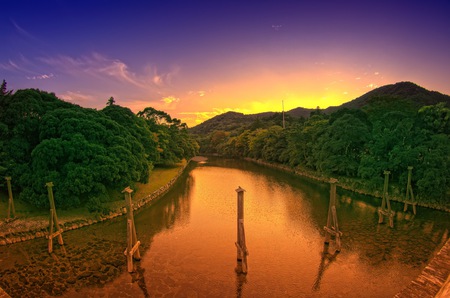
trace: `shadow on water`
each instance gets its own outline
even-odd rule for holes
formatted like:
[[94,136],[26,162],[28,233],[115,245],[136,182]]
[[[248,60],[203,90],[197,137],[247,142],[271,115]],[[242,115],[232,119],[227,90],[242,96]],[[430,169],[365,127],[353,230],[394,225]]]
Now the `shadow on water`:
[[[47,250],[47,240],[42,238],[0,247],[0,286],[12,297],[38,297],[59,296],[71,289],[76,291],[88,287],[101,287],[119,277],[126,269],[126,259],[123,252],[126,247],[126,217],[122,216],[108,221],[74,230],[64,232],[64,239],[65,245],[54,244],[53,253],[49,254]],[[142,242],[140,249],[143,254],[150,248],[154,236],[162,231],[173,228],[177,221],[186,221],[190,212],[190,203],[187,194],[193,181],[183,176],[177,183],[183,183],[180,188],[186,192],[181,195],[164,198],[150,206],[144,208],[135,213],[135,222],[137,227],[138,239]],[[137,271],[131,275],[131,281],[136,283],[140,286],[145,297],[149,297],[144,276],[145,269],[140,267],[138,262],[136,262]]]
[[328,243],[324,243],[323,251],[322,251],[321,255],[321,259],[319,267],[317,276],[314,282],[314,284],[312,288],[314,291],[318,291],[320,288],[320,284],[325,271],[336,259],[336,258],[339,253],[339,251],[335,250],[336,251],[332,254],[329,253],[329,245]]
[[236,269],[236,297],[239,298],[243,297],[243,294],[244,286],[247,282],[247,275],[243,273],[241,273],[242,269],[238,269],[237,271]]
[[132,275],[132,283],[137,283],[140,289],[142,290],[144,297],[151,297],[147,288],[147,284],[145,280],[145,269],[140,266],[140,264],[137,264],[135,268],[136,271],[130,275]]

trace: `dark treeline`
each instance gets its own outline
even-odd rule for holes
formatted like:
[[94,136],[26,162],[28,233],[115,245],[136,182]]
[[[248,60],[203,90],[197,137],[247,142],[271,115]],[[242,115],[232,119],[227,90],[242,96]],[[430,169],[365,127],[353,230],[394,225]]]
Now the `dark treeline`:
[[146,183],[153,166],[173,164],[196,155],[199,147],[195,140],[188,134],[186,125],[177,119],[173,119],[164,112],[148,107],[136,115],[129,109],[115,104],[114,98],[110,98],[102,110],[88,109],[58,99],[54,94],[34,89],[29,89],[12,92],[7,90],[4,80],[0,91],[0,176],[12,176],[13,184],[20,194],[20,199],[38,207],[49,206],[45,182],[54,181],[55,199],[59,207],[98,206],[101,202],[110,200],[111,194],[137,182]]
[[293,118],[285,114],[285,129],[282,128],[282,113],[254,120],[252,124],[244,124],[232,130],[217,130],[197,136],[202,152],[233,157],[247,157],[287,165],[300,171],[309,171],[325,177],[337,177],[348,182],[355,188],[362,189],[370,193],[381,192],[383,185],[383,170],[390,170],[392,174],[390,178],[396,196],[401,197],[406,191],[408,166],[414,166],[412,180],[413,188],[419,202],[428,205],[450,207],[449,199],[450,179],[449,161],[450,151],[450,110],[445,102],[429,106],[420,106],[409,100],[404,100],[396,96],[377,96],[361,109],[341,109],[329,115],[316,110],[307,118]]

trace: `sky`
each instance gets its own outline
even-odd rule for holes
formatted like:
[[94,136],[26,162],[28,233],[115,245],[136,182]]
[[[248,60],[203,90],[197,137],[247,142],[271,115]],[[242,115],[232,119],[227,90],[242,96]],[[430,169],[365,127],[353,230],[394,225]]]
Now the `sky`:
[[61,99],[84,107],[102,109],[110,97],[114,97],[116,103],[137,112],[149,107],[164,111],[192,127],[210,118],[228,111],[251,114],[269,111],[286,111],[299,107],[310,108],[336,106],[356,98],[377,87],[402,81],[411,81],[427,89],[450,95],[450,1],[383,1],[300,1],[245,1],[194,1],[37,0],[0,0],[0,80],[5,79],[9,90],[33,88],[55,93]]

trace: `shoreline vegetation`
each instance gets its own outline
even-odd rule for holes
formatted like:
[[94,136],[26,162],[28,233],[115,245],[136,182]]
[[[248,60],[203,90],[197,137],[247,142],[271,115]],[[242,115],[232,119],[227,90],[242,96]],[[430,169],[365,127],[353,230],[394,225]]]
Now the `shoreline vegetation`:
[[[48,236],[49,213],[44,210],[32,212],[26,209],[35,208],[19,201],[14,203],[16,204],[16,218],[9,221],[5,220],[7,212],[7,200],[2,199],[0,202],[0,245],[6,245],[38,238],[44,237]],[[202,161],[202,157],[195,157],[188,161],[185,160],[171,167],[155,168],[149,176],[148,184],[136,183],[136,189],[132,194],[132,198],[134,210],[137,210],[147,205],[155,202],[165,194],[170,189],[187,167],[191,160],[196,161]],[[101,204],[109,211],[107,215],[99,212],[90,213],[86,207],[66,210],[62,209],[57,211],[59,223],[63,231],[67,231],[76,229],[115,218],[126,214],[125,200],[117,200]]]
[[195,137],[200,148],[199,154],[209,154],[233,158],[248,158],[275,164],[290,171],[299,173],[317,180],[337,178],[341,187],[347,189],[377,197],[382,196],[385,177],[385,171],[389,171],[389,197],[401,202],[406,195],[408,181],[413,190],[415,201],[422,206],[445,211],[450,211],[450,96],[431,92],[413,83],[401,82],[376,89],[352,101],[337,107],[323,109],[309,110],[308,114],[296,114],[295,110],[251,115],[233,112],[228,112],[214,117],[190,129],[190,133]]
[[[184,160],[180,163],[172,167],[160,168],[155,168],[149,177],[149,182],[146,184],[137,184],[137,190],[132,198],[135,210],[155,202],[163,196],[179,178],[191,161],[199,162],[203,162],[207,161],[208,157],[202,156],[195,156],[188,161]],[[34,216],[27,216],[26,210],[18,210],[21,216],[11,221],[0,220],[0,245],[7,245],[37,238],[44,237],[48,234],[48,214],[42,213]],[[61,226],[64,231],[72,230],[115,218],[126,214],[125,200],[104,203],[115,209],[107,215],[101,215],[98,213],[87,213],[87,210],[79,214],[73,214],[74,209],[69,213],[61,209],[60,222]],[[248,158],[243,159],[264,166],[273,168],[321,182],[327,183],[330,177],[316,175],[306,170],[294,169],[285,165],[271,163],[260,160]],[[396,297],[401,297],[408,296],[409,291],[415,291],[417,287],[415,281],[424,277],[421,276],[428,274],[429,268],[437,266],[443,261],[441,257],[450,246],[450,239],[448,239],[444,245],[434,257],[429,261],[429,265],[425,268],[419,276],[397,294]],[[450,286],[450,279],[442,280],[434,278],[435,282],[440,290],[435,297],[444,297],[449,290]],[[348,182],[343,180],[338,182],[338,186],[346,190],[365,195],[376,197],[381,197],[376,193],[372,193],[359,189],[353,189]],[[0,201],[0,214],[3,218],[6,213],[6,203]],[[396,196],[391,199],[402,202]],[[417,205],[429,208],[434,208],[421,204]],[[450,212],[447,209],[440,210]],[[142,197],[144,193],[149,194]]]
[[[35,212],[31,212],[25,208],[33,208],[32,206],[24,205],[23,202],[14,202],[20,207],[16,207],[16,218],[9,221],[5,220],[7,211],[7,199],[0,201],[0,245],[6,245],[42,237],[46,237],[48,233],[48,212],[41,210]],[[135,210],[155,202],[165,194],[177,180],[191,161],[200,162],[204,162],[209,158],[207,156],[196,156],[187,161],[186,160],[171,167],[155,168],[149,176],[149,180],[147,184],[138,183],[132,197]],[[107,215],[99,212],[88,212],[86,207],[66,210],[57,210],[60,225],[64,231],[74,230],[79,228],[115,218],[126,214],[125,200],[117,200],[102,204],[109,211]],[[329,182],[330,177],[309,171],[305,169],[293,168],[285,165],[267,162],[259,159],[247,158],[243,158],[244,160],[268,167],[287,172],[323,183]],[[382,197],[381,191],[368,191],[361,187],[364,183],[359,183],[359,187],[355,187],[356,182],[344,177],[333,177],[338,179],[337,186],[345,190],[378,198]],[[431,206],[417,201],[417,206],[434,209],[446,212],[450,212],[450,210],[441,206]],[[390,196],[390,200],[400,202],[404,202],[401,196]]]
[[[338,179],[337,186],[348,191],[381,199],[382,197],[382,190],[375,190],[371,191],[364,188],[364,181],[345,177],[334,176],[332,177],[305,169],[301,169],[298,167],[294,168],[282,164],[272,163],[259,159],[247,158],[243,158],[244,160],[256,163],[257,164],[280,170],[321,182],[328,183],[331,177]],[[397,186],[390,184],[389,188],[393,188],[389,195],[389,199],[392,201],[396,201],[402,203],[405,201],[402,194],[399,191]],[[417,206],[433,209],[446,212],[450,212],[450,209],[443,206],[428,204],[416,200]]]

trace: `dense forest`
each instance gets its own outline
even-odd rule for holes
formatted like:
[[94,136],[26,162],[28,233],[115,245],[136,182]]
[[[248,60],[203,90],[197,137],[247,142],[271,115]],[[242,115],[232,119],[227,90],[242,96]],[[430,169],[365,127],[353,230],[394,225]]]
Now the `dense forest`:
[[0,90],[0,177],[11,176],[13,183],[21,199],[37,207],[47,207],[49,203],[45,184],[51,180],[54,184],[55,199],[59,207],[66,208],[82,206],[96,206],[101,202],[110,200],[112,191],[118,191],[137,182],[146,183],[153,166],[173,164],[197,155],[198,145],[188,132],[185,124],[163,112],[149,107],[135,115],[130,109],[115,104],[114,98],[105,101],[105,107],[101,110],[84,108],[58,99],[54,94],[34,89],[19,90],[15,92],[9,91],[4,80]]
[[[213,119],[215,130],[205,131],[210,125],[206,122],[192,129],[200,144],[201,152],[241,158],[246,157],[288,166],[299,171],[307,171],[322,177],[334,177],[351,184],[353,189],[361,189],[372,194],[383,189],[383,170],[390,170],[391,176],[392,194],[400,198],[405,194],[408,174],[407,167],[413,166],[412,184],[418,202],[424,205],[450,208],[449,196],[450,186],[450,120],[449,97],[439,94],[438,99],[445,101],[426,106],[419,100],[412,100],[403,94],[390,94],[375,92],[374,96],[362,98],[365,102],[361,108],[352,108],[342,107],[327,113],[319,109],[313,110],[308,117],[291,117],[288,112],[285,116],[285,126],[283,130],[283,114],[274,113],[264,117],[254,118],[251,122],[240,120],[240,125],[230,126],[225,118],[237,119],[244,116],[232,113],[222,115],[223,127]],[[411,83],[397,86],[411,88]],[[412,98],[421,99],[420,95]],[[420,92],[426,89],[419,87]]]
[[220,115],[190,129],[178,119],[172,118],[166,113],[149,107],[135,114],[130,109],[117,105],[112,97],[106,101],[103,110],[87,109],[58,99],[54,94],[34,89],[9,91],[4,80],[0,90],[0,176],[12,176],[13,185],[23,200],[37,207],[48,207],[48,200],[45,182],[54,181],[55,198],[59,207],[96,206],[111,199],[111,194],[137,182],[146,182],[154,166],[173,164],[201,153],[241,158],[246,157],[287,166],[301,172],[307,172],[320,177],[334,177],[351,184],[353,188],[375,193],[382,189],[384,170],[391,170],[392,194],[400,198],[406,191],[407,167],[414,166],[412,181],[417,200],[422,204],[450,208],[449,196],[450,190],[450,97],[434,92],[430,92],[412,83],[401,83],[378,89],[340,107],[310,110],[308,117],[299,117],[294,113],[266,113],[255,115],[245,115],[232,112]]

